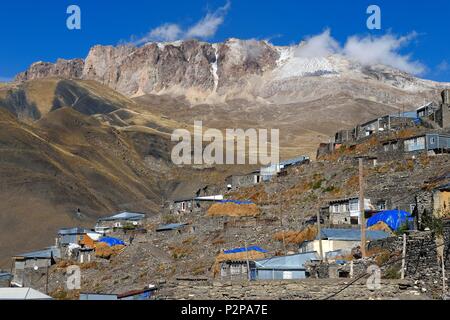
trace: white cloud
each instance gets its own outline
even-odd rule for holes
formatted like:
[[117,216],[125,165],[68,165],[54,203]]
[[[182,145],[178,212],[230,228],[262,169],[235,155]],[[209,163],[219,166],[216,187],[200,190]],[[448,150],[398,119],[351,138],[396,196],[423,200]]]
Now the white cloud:
[[139,45],[153,41],[170,42],[177,40],[197,38],[198,39],[208,39],[214,36],[217,32],[218,28],[222,25],[231,6],[231,2],[228,0],[224,6],[219,8],[213,12],[209,12],[199,21],[193,25],[185,29],[178,24],[172,23],[167,23],[157,27],[141,38],[132,37],[131,43],[135,45]]
[[402,54],[398,51],[409,44],[417,35],[416,33],[412,33],[407,36],[399,37],[389,34],[379,37],[368,36],[364,37],[354,36],[348,38],[343,50],[343,54],[349,58],[364,65],[373,65],[380,64],[387,65],[412,74],[420,74],[424,73],[426,69],[424,65],[418,61],[413,61],[410,54]]
[[328,28],[322,33],[308,38],[303,42],[299,45],[294,54],[298,57],[310,58],[315,57],[325,57],[337,52],[340,50],[339,44],[335,39],[331,37],[331,32]]
[[186,38],[200,38],[204,39],[209,38],[215,35],[220,25],[222,25],[224,21],[225,17],[229,10],[231,5],[231,1],[227,1],[227,2],[224,6],[219,8],[215,12],[209,13],[206,16],[193,26],[188,29],[186,33]]
[[407,46],[418,36],[415,32],[400,37],[390,34],[378,37],[372,36],[359,37],[361,36],[350,36],[343,47],[332,37],[329,29],[318,35],[308,37],[300,44],[295,52],[296,56],[308,58],[315,57],[325,57],[335,53],[340,54],[351,60],[355,61],[363,65],[375,65],[380,64],[390,66],[409,73],[417,75],[425,72],[426,68],[422,63],[413,60],[410,54],[403,54],[399,51]]
[[178,25],[174,24],[164,24],[152,30],[145,36],[132,42],[136,45],[143,44],[152,41],[174,41],[179,39],[182,33],[181,29]]

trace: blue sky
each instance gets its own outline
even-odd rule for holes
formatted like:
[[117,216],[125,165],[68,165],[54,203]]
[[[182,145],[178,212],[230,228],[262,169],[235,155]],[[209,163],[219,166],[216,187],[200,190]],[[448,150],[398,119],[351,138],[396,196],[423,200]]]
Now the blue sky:
[[[380,37],[389,33],[394,41],[404,39],[401,46],[394,46],[388,54],[392,54],[390,61],[399,59],[423,67],[422,77],[440,81],[450,81],[450,24],[448,18],[450,10],[450,1],[445,0],[421,1],[395,0],[376,0],[372,1],[358,0],[337,1],[327,0],[312,1],[290,0],[230,0],[229,4],[224,0],[200,0],[178,1],[133,0],[121,1],[93,0],[18,0],[2,2],[0,14],[0,29],[2,45],[0,52],[0,80],[11,78],[17,73],[24,70],[34,61],[54,61],[60,57],[65,58],[86,57],[90,47],[96,44],[111,45],[155,38],[170,25],[173,37],[197,37],[210,41],[222,41],[232,37],[247,39],[268,39],[276,45],[296,44],[304,38],[319,34],[328,28],[333,39],[343,48],[350,36],[358,35],[360,40],[367,36]],[[372,4],[380,5],[382,16],[382,30],[368,30],[366,26],[366,8]],[[66,26],[67,6],[75,4],[81,8],[81,30],[68,30]],[[205,30],[200,27],[210,28]]]

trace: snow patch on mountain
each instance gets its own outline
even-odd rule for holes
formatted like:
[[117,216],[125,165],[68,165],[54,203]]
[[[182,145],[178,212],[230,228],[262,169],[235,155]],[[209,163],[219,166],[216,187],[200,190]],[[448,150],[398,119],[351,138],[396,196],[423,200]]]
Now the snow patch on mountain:
[[218,61],[219,57],[218,50],[218,44],[213,44],[213,47],[215,51],[215,60],[211,65],[211,71],[213,75],[214,81],[214,85],[213,92],[217,92],[217,90],[219,82],[218,69]]
[[343,70],[343,64],[340,60],[333,56],[312,58],[298,57],[296,54],[296,47],[277,47],[280,57],[277,62],[277,67],[273,70],[274,80],[283,80],[296,77],[311,76],[324,76],[328,77],[333,76],[338,76]]

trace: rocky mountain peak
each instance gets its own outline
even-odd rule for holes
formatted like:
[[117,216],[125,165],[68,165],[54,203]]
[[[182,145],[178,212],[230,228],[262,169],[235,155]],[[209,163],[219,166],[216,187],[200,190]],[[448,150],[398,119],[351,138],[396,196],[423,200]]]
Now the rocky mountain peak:
[[24,81],[49,77],[95,80],[130,97],[134,97],[149,94],[168,94],[176,96],[183,96],[194,103],[214,102],[240,98],[265,100],[269,103],[293,103],[315,99],[332,94],[348,94],[357,97],[371,95],[374,101],[386,103],[405,103],[404,99],[399,102],[396,96],[389,100],[390,91],[397,90],[407,93],[420,93],[438,90],[445,85],[420,79],[392,68],[384,66],[363,66],[337,53],[322,57],[306,57],[298,54],[300,46],[274,46],[266,41],[231,39],[221,43],[209,43],[196,40],[190,40],[160,43],[153,42],[139,47],[130,45],[110,46],[93,46],[85,59],[59,60],[55,64],[42,62],[35,63],[26,71],[17,76],[16,81]]

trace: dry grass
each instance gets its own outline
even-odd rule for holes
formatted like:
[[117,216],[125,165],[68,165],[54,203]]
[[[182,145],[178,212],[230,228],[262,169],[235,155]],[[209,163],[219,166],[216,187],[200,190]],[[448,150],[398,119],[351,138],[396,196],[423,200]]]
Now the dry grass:
[[224,203],[216,203],[211,206],[208,210],[207,215],[211,217],[222,217],[226,216],[231,217],[255,217],[260,215],[261,211],[259,207],[255,204],[246,204]]
[[403,139],[412,137],[416,135],[418,131],[412,128],[406,128],[408,129],[403,129],[398,132],[397,134],[397,138]]
[[409,171],[413,171],[415,167],[415,165],[414,160],[410,159],[403,161],[397,164],[396,171],[401,172]]
[[125,246],[119,245],[112,247],[108,246],[106,243],[100,242],[95,244],[95,256],[101,258],[105,259],[109,259],[113,256],[115,256],[122,252],[125,248]]
[[359,177],[358,175],[354,175],[346,181],[345,185],[346,189],[353,190],[357,190],[357,189],[359,186]]
[[309,226],[304,229],[300,231],[283,231],[276,233],[273,237],[273,239],[278,241],[282,241],[287,244],[300,244],[304,242],[305,241],[310,241],[314,240],[317,236],[318,231],[316,226]]
[[392,234],[393,233],[389,226],[384,222],[383,221],[379,221],[378,223],[368,228],[368,230],[375,231],[384,231],[390,234]]
[[81,270],[95,269],[99,266],[98,265],[96,261],[91,261],[91,262],[80,264],[79,265],[79,266]]
[[192,246],[188,245],[179,245],[175,246],[170,246],[169,249],[173,258],[176,259],[181,259],[186,257],[190,255],[193,251],[193,250]]
[[375,263],[379,266],[381,266],[387,262],[393,257],[397,256],[400,254],[397,252],[392,252],[389,250],[381,248],[376,247],[371,249],[366,252],[367,256],[370,257],[374,258]]
[[430,163],[430,157],[426,154],[421,154],[418,159],[419,162],[423,167],[427,167]]
[[215,245],[221,245],[226,243],[225,239],[224,239],[220,237],[221,238],[218,238],[212,241],[212,244]]
[[248,188],[242,188],[238,191],[229,193],[229,196],[234,199],[242,200],[246,200],[247,199],[252,201],[258,204],[266,204],[270,202],[269,196],[265,190],[261,186],[257,185],[256,186]]

